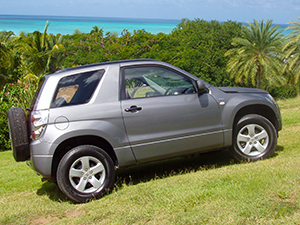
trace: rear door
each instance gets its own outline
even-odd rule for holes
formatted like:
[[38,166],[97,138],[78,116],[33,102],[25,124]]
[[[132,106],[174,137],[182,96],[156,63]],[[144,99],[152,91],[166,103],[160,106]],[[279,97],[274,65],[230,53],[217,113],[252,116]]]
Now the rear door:
[[179,72],[166,67],[156,66],[136,66],[134,67],[126,67],[121,70],[123,82],[122,89],[122,97],[121,106],[125,125],[131,146],[138,162],[144,162],[176,156],[184,154],[189,154],[198,151],[203,151],[209,148],[217,148],[223,146],[223,132],[221,128],[221,120],[219,106],[209,93],[204,93],[199,96],[196,90],[194,81]]

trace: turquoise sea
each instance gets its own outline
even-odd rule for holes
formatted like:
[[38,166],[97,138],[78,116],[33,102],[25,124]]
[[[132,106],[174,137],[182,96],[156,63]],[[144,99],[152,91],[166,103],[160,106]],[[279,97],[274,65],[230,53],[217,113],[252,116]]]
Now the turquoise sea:
[[[90,17],[76,17],[54,16],[35,16],[13,15],[0,15],[0,31],[6,30],[7,31],[13,31],[15,35],[19,35],[21,31],[29,33],[36,31],[43,32],[46,22],[49,21],[50,25],[47,32],[55,34],[59,33],[64,34],[73,34],[77,30],[82,31],[80,32],[88,33],[92,30],[94,26],[99,26],[99,28],[103,28],[104,32],[116,32],[119,34],[125,29],[129,30],[129,32],[133,32],[135,30],[139,30],[143,29],[151,33],[156,34],[161,32],[165,33],[169,33],[182,21],[180,20],[152,19],[143,19],[121,18]],[[284,30],[289,24],[281,24],[279,28],[284,29],[283,34],[287,35],[290,31]]]
[[99,26],[99,28],[103,28],[104,32],[116,32],[119,34],[125,29],[129,30],[129,32],[133,32],[135,30],[139,30],[144,29],[148,32],[155,34],[162,32],[166,33],[170,33],[176,26],[181,20],[152,19],[142,19],[120,18],[84,17],[76,17],[54,16],[32,16],[10,15],[0,15],[0,31],[6,30],[7,31],[12,31],[18,36],[22,30],[23,31],[28,33],[32,32],[37,31],[43,32],[46,22],[49,21],[50,25],[47,32],[55,34],[59,33],[64,34],[73,34],[76,29],[84,33],[88,33],[92,30],[94,26]]

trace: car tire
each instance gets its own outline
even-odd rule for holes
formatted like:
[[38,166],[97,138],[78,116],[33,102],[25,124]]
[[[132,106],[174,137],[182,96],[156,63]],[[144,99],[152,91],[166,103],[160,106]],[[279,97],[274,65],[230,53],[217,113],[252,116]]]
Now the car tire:
[[243,117],[239,120],[235,127],[233,131],[233,146],[231,150],[234,157],[239,161],[255,161],[271,157],[273,155],[277,145],[277,133],[275,128],[273,124],[269,120],[262,116],[254,114],[250,114]]
[[19,107],[15,108],[12,108],[8,110],[8,123],[11,143],[13,154],[14,157],[17,162],[24,161],[30,158],[29,138],[27,126],[27,122],[25,113],[23,109]]
[[115,178],[115,173],[114,164],[110,156],[103,150],[95,146],[87,145],[82,145],[72,149],[65,154],[61,160],[58,166],[57,173],[57,181],[58,185],[62,192],[72,200],[78,203],[86,202],[95,199],[99,198],[104,195],[112,189],[114,184]]

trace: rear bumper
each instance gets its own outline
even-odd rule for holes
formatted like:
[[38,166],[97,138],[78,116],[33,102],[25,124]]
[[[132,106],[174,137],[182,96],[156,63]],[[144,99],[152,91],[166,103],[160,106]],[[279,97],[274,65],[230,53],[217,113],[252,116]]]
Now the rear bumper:
[[52,166],[53,154],[50,154],[49,151],[51,144],[44,141],[42,142],[38,140],[30,142],[30,159],[27,163],[28,165],[40,175],[46,178],[51,178],[52,170]]
[[45,178],[51,178],[51,174],[52,160],[52,155],[32,155],[30,161],[27,161],[27,165],[29,166],[39,174]]

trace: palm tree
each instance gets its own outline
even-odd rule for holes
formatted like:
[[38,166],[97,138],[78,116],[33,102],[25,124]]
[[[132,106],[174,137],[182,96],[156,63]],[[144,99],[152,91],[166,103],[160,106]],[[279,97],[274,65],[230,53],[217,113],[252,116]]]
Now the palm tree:
[[288,76],[288,82],[291,84],[297,84],[299,80],[300,74],[300,22],[298,21],[290,21],[289,24],[293,24],[291,26],[287,27],[287,30],[293,30],[286,38],[286,40],[283,47],[283,51],[285,52],[285,59],[286,64],[285,65],[284,70]]
[[225,56],[230,57],[227,66],[227,71],[231,74],[231,78],[235,78],[235,82],[245,82],[247,86],[249,81],[259,89],[262,85],[262,81],[267,82],[264,86],[271,85],[275,86],[284,82],[284,79],[282,75],[282,68],[283,64],[282,60],[282,39],[281,30],[278,30],[279,26],[272,26],[272,20],[267,20],[265,24],[264,24],[262,19],[259,24],[257,20],[254,20],[254,25],[248,22],[248,26],[244,25],[242,28],[241,37],[234,38],[232,42],[233,48],[225,53]]
[[91,37],[93,37],[95,42],[99,43],[102,48],[104,48],[104,44],[103,33],[104,31],[102,27],[100,30],[99,26],[94,26],[90,33]]
[[5,54],[5,53],[7,49],[7,43],[14,34],[12,31],[6,32],[8,31],[1,31],[0,34],[0,52],[1,56],[0,54],[1,58],[3,56],[4,58]]
[[20,41],[19,48],[22,52],[22,56],[21,56],[23,64],[22,64],[25,74],[31,73],[38,75],[45,74],[49,72],[54,72],[55,68],[51,69],[50,65],[51,63],[53,53],[59,49],[63,48],[62,41],[62,35],[57,38],[53,35],[48,35],[47,30],[50,24],[47,22],[44,29],[43,34],[38,31],[28,34],[22,33],[20,34],[19,43]]

